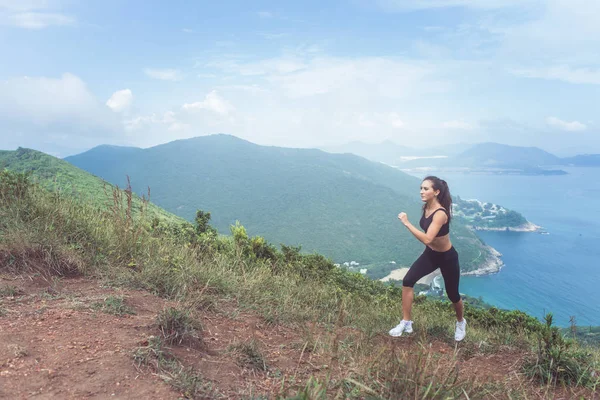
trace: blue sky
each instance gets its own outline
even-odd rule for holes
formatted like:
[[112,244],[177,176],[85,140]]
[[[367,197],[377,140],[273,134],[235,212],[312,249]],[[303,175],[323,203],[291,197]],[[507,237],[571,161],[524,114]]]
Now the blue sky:
[[435,0],[223,1],[18,0],[0,0],[0,149],[30,147],[63,157],[104,143],[147,147],[174,140],[216,133],[229,133],[260,144],[296,147],[331,146],[357,140],[374,143],[388,140],[417,148],[448,143],[494,141],[512,145],[537,146],[560,155],[600,152],[600,51],[600,0]]

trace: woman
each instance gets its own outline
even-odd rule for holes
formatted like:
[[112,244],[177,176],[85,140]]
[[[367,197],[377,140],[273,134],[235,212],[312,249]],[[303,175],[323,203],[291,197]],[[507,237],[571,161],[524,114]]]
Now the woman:
[[459,286],[460,270],[458,258],[458,254],[450,242],[449,233],[449,225],[451,217],[451,205],[452,201],[447,183],[435,176],[428,176],[423,180],[420,190],[421,198],[424,203],[420,226],[424,232],[422,232],[409,222],[406,213],[402,212],[397,216],[401,221],[416,238],[426,245],[425,250],[422,254],[413,264],[403,279],[402,301],[403,319],[398,325],[390,330],[389,334],[396,337],[401,336],[403,332],[413,333],[411,312],[414,295],[414,285],[421,278],[440,268],[444,280],[447,295],[453,304],[456,314],[455,341],[462,341],[466,334],[466,321],[463,317],[463,303],[459,293]]

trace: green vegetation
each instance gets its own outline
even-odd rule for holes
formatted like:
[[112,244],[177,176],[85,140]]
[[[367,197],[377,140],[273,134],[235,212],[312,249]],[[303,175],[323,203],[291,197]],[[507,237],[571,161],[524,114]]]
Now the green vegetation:
[[552,322],[553,318],[552,314],[546,314],[546,323],[543,328],[537,332],[538,341],[536,359],[531,361],[524,366],[526,373],[544,383],[550,383],[554,384],[559,383],[569,385],[587,385],[591,384],[598,385],[597,380],[595,367],[590,363],[591,355],[588,349],[582,348],[575,348],[576,342],[566,338],[560,334],[559,329],[552,326]]
[[137,348],[133,354],[133,359],[138,370],[149,369],[158,375],[166,382],[182,393],[185,398],[192,399],[198,399],[213,398],[217,397],[215,392],[211,387],[210,383],[206,382],[198,372],[192,368],[185,368],[171,353],[168,348],[165,348],[161,338],[155,336],[148,338],[146,345]]
[[[16,172],[27,173],[32,181],[47,189],[62,195],[78,198],[88,204],[92,204],[99,208],[105,209],[113,207],[116,200],[113,196],[114,186],[91,174],[78,168],[67,162],[34,150],[20,148],[14,151],[0,151],[0,171],[6,169]],[[167,212],[151,203],[144,204],[144,200],[131,192],[131,206],[132,214],[137,215],[144,206],[147,216],[175,222],[185,221]],[[125,196],[121,195],[119,200],[126,202]],[[122,187],[127,188],[127,180]]]
[[125,304],[124,298],[121,296],[109,296],[102,302],[93,303],[92,308],[98,310],[99,310],[105,313],[118,316],[129,315],[133,315],[136,313],[132,308]]
[[[397,221],[399,211],[406,211],[413,224],[417,224],[422,211],[418,195],[419,180],[394,168],[349,154],[329,154],[318,150],[269,147],[259,146],[231,136],[215,135],[177,141],[147,149],[138,149],[102,146],[65,160],[114,184],[126,185],[125,177],[130,175],[134,192],[145,193],[148,186],[152,188],[152,200],[165,209],[191,222],[195,221],[197,209],[210,211],[212,225],[221,233],[228,234],[230,226],[239,220],[251,236],[259,236],[272,243],[299,246],[305,254],[318,252],[340,263],[353,260],[362,263],[370,263],[393,260],[402,265],[410,265],[424,247]],[[490,255],[489,251],[473,232],[457,221],[452,227],[452,240],[459,254],[463,270],[476,270]]]
[[252,339],[251,340],[231,346],[230,351],[238,353],[238,363],[243,367],[247,367],[261,371],[267,371],[268,367],[265,359],[260,349],[259,343],[256,340]]
[[163,338],[167,344],[176,344],[180,345],[183,343],[193,344],[202,340],[200,335],[201,329],[200,324],[192,318],[189,310],[182,310],[174,307],[170,307],[162,311],[157,318],[157,324]]
[[[282,246],[281,251],[260,238],[249,236],[241,224],[232,226],[232,236],[220,236],[209,230],[200,233],[193,225],[186,226],[160,221],[154,224],[142,213],[134,218],[128,209],[103,210],[74,198],[56,194],[28,182],[26,176],[5,172],[0,177],[0,263],[2,269],[18,273],[40,272],[49,275],[86,275],[102,279],[112,284],[145,289],[162,296],[196,306],[224,301],[234,304],[241,310],[251,310],[272,323],[302,326],[312,322],[332,333],[332,338],[314,344],[314,349],[329,352],[333,363],[344,368],[329,367],[308,383],[298,382],[286,387],[287,392],[341,394],[345,397],[403,398],[407,393],[417,393],[420,398],[457,398],[465,393],[471,398],[490,398],[505,392],[507,388],[493,388],[469,379],[457,379],[456,368],[441,368],[430,353],[416,351],[412,353],[389,351],[386,342],[376,339],[397,322],[401,314],[401,289],[338,268],[328,259],[318,254],[301,254],[298,247]],[[598,384],[599,352],[584,350],[575,343],[557,337],[556,329],[520,312],[467,307],[465,316],[469,321],[469,336],[457,347],[458,355],[498,351],[507,347],[535,349],[539,360],[527,367],[534,377],[550,376],[552,382],[593,389]],[[134,359],[139,367],[147,366],[191,397],[202,397],[210,388],[195,371],[183,368],[163,347],[161,339],[154,338],[135,352]],[[415,301],[414,314],[418,341],[425,346],[433,340],[452,342],[453,311],[449,303],[420,297]],[[166,312],[157,322],[168,338],[175,337],[176,344],[185,332],[190,332],[190,322],[180,310]],[[260,353],[245,351],[257,361]],[[568,367],[568,376],[560,375]],[[341,332],[347,332],[345,338],[340,338]],[[518,392],[512,398],[522,397]]]

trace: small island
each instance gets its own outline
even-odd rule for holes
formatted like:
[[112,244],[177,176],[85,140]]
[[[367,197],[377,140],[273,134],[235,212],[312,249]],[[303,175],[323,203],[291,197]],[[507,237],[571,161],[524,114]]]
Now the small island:
[[453,216],[471,229],[476,230],[501,231],[532,232],[540,231],[541,227],[530,222],[518,212],[508,209],[499,205],[487,202],[482,202],[476,199],[466,200],[456,196],[453,203]]

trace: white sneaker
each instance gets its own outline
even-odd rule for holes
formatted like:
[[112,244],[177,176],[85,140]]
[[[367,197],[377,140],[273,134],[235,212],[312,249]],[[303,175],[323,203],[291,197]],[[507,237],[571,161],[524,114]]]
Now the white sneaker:
[[463,317],[463,321],[459,322],[458,321],[456,322],[455,335],[455,340],[457,341],[461,341],[465,338],[466,334],[466,329],[467,321]]
[[393,328],[389,331],[389,335],[394,337],[398,337],[402,336],[403,332],[410,333],[414,332],[413,331],[412,326],[412,321],[408,321],[402,320],[397,326]]

